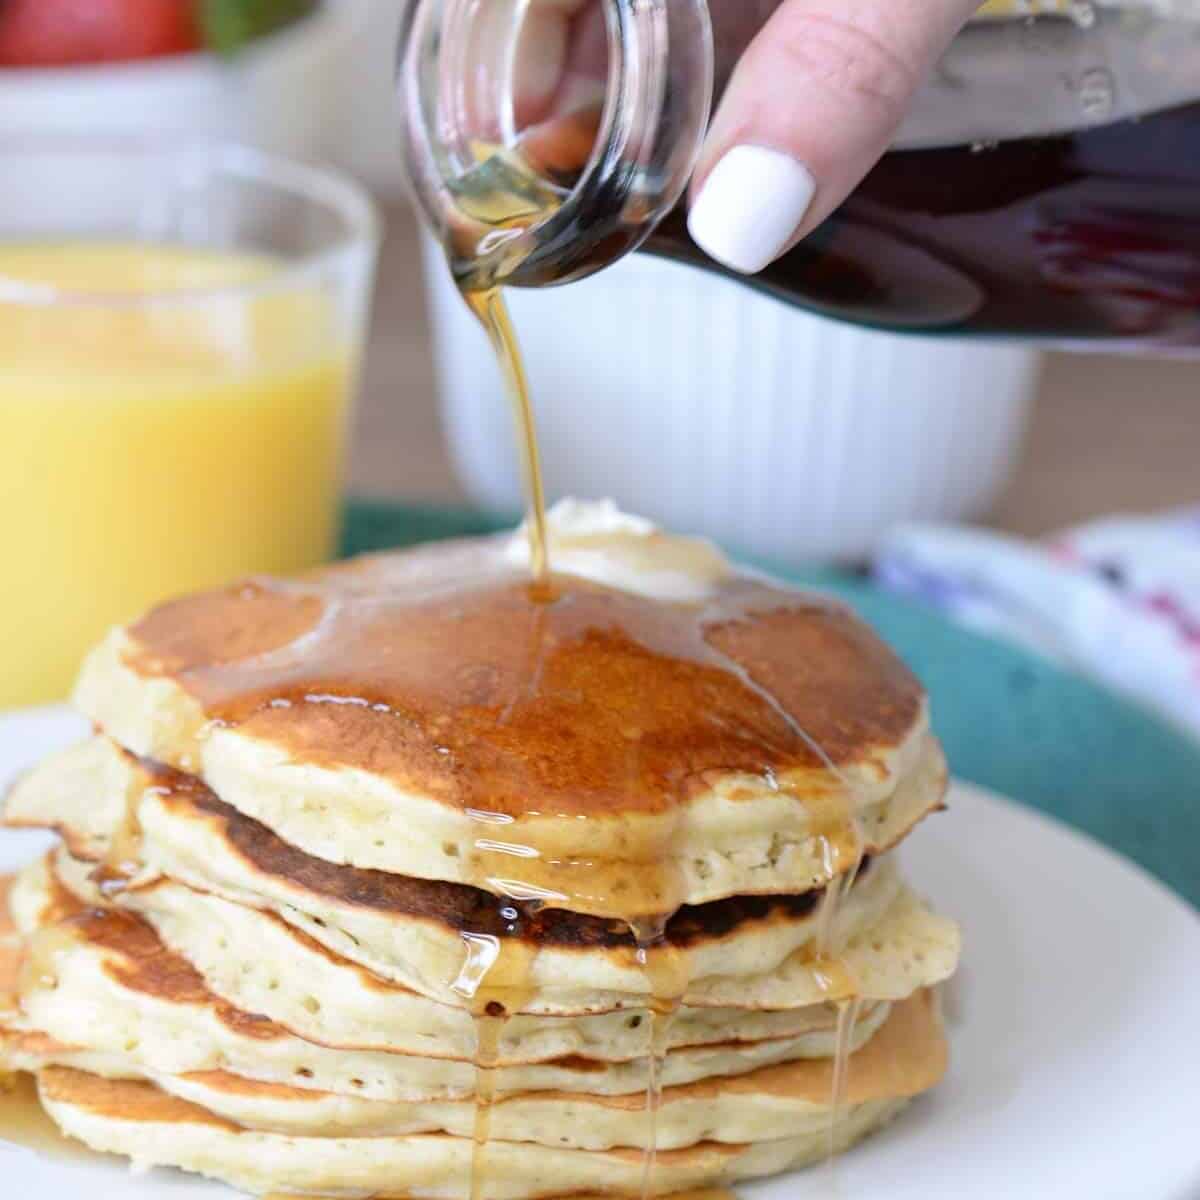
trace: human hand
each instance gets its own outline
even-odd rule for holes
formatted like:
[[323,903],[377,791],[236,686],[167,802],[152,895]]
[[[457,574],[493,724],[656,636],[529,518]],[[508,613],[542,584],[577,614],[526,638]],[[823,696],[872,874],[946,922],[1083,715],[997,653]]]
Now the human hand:
[[[691,187],[689,227],[696,244],[724,265],[746,274],[759,272],[813,230],[845,200],[889,146],[915,94],[957,32],[979,6],[977,0],[717,0],[710,0],[720,76],[730,69],[729,82],[704,145]],[[520,44],[518,109],[524,125],[597,106],[603,95],[606,65],[603,4],[596,0],[532,0]]]

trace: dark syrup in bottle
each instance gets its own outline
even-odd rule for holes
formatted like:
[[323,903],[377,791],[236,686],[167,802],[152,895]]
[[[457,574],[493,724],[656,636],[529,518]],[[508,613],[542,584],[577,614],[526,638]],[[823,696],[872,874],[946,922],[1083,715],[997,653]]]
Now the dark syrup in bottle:
[[[1200,106],[1197,102],[1144,117],[1060,135],[1022,139],[991,145],[895,151],[886,155],[842,208],[798,247],[750,281],[751,285],[820,312],[880,327],[1105,342],[1105,348],[1200,347]],[[685,213],[677,210],[650,238],[646,248],[665,256],[716,268],[687,236]]]
[[[787,255],[745,283],[802,307],[869,326],[931,333],[1032,338],[1112,349],[1200,349],[1200,23],[1090,8],[1091,20],[1080,23],[1055,18],[970,29],[916,106],[923,119],[882,159],[838,211]],[[560,116],[524,130],[515,144],[489,159],[468,186],[518,199],[530,212],[562,208],[552,234],[542,233],[523,247],[519,265],[501,261],[496,267],[514,286],[544,286],[581,276],[642,244],[652,253],[720,271],[689,237],[683,203],[648,235],[636,194],[622,190],[622,179],[587,171],[590,156],[604,145],[603,116],[597,108]],[[477,264],[480,239],[468,238],[462,267]],[[968,142],[967,129],[997,129],[996,140]],[[1092,79],[1103,81],[1104,95],[1089,96]]]

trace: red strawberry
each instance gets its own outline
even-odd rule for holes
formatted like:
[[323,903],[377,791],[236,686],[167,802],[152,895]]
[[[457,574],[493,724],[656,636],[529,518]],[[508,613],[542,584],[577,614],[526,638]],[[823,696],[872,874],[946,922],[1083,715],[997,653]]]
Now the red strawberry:
[[201,43],[195,19],[195,0],[0,0],[0,67],[58,66],[133,60],[172,55],[197,49]]

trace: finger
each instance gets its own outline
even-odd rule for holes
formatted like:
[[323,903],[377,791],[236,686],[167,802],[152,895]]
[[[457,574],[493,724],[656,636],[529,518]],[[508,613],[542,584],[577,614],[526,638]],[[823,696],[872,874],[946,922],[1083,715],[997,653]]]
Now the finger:
[[536,0],[530,11],[531,24],[523,32],[518,55],[532,67],[518,66],[516,122],[525,159],[534,169],[569,181],[590,159],[599,128],[608,82],[608,37],[603,0]]
[[571,21],[566,67],[559,93],[555,101],[555,111],[566,113],[603,103],[607,89],[609,60],[608,29],[604,4],[598,0],[591,0],[577,10]]
[[740,60],[707,139],[694,182],[689,227],[695,241],[712,257],[738,272],[757,273],[818,225],[843,201],[888,147],[918,87],[979,0],[785,0]]
[[518,38],[514,64],[513,94],[518,128],[537,123],[556,113],[564,112],[583,83],[593,80],[602,88],[607,59],[603,6],[596,0],[532,0],[525,14]]

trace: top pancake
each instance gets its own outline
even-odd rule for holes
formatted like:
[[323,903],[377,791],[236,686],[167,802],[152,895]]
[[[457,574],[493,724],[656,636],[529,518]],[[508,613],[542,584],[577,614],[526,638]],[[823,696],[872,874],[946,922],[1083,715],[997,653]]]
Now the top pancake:
[[[170,602],[108,639],[86,663],[75,698],[81,709],[132,752],[199,775],[223,800],[276,828],[276,817],[321,813],[330,860],[415,875],[477,882],[514,873],[528,886],[572,893],[559,877],[546,880],[528,865],[583,859],[634,865],[659,862],[677,847],[681,827],[709,844],[790,831],[839,837],[848,818],[885,802],[930,751],[924,696],[915,678],[867,627],[841,606],[726,570],[688,600],[669,600],[575,576],[557,576],[551,598],[534,596],[505,539],[488,539],[365,558],[292,581],[258,580]],[[679,543],[660,534],[658,538],[666,555]],[[794,878],[786,891],[818,884]],[[479,868],[479,847],[496,860]],[[922,812],[941,801],[936,786]]]

